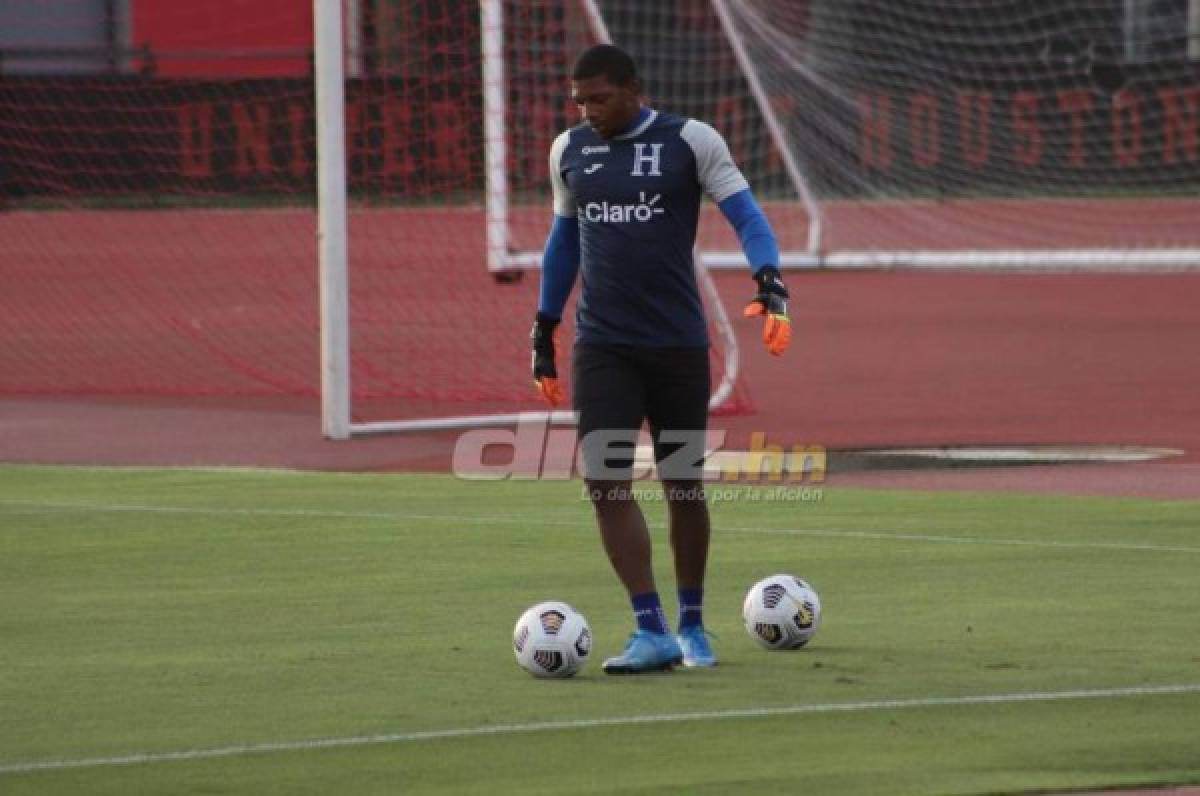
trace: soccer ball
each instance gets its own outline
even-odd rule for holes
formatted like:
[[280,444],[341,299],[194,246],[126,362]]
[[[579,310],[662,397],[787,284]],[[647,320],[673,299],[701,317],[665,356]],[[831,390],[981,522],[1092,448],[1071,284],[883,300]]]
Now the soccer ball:
[[743,606],[743,614],[746,630],[754,640],[767,649],[775,650],[800,648],[807,644],[816,632],[821,620],[820,600],[815,590],[804,580],[788,574],[779,574],[760,580],[747,593]]
[[586,662],[591,652],[592,636],[587,621],[583,615],[564,602],[549,601],[536,604],[523,613],[516,623],[513,636],[513,647],[518,664],[533,676],[541,678],[565,678],[576,674]]

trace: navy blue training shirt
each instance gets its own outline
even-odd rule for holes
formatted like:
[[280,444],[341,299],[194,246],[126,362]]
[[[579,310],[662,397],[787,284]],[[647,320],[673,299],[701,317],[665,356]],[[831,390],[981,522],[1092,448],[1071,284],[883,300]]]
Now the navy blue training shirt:
[[551,147],[550,166],[556,216],[578,218],[582,288],[577,310],[577,341],[585,343],[609,343],[648,346],[705,347],[710,342],[693,266],[693,252],[702,198],[706,193],[718,203],[750,187],[730,156],[726,143],[712,127],[699,121],[650,110],[630,131],[606,140],[584,124],[562,133]]

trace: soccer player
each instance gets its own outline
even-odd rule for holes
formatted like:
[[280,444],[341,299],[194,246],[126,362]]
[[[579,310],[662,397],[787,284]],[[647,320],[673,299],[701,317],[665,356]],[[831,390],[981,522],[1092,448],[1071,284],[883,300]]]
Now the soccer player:
[[[717,661],[704,630],[701,608],[711,526],[701,478],[710,386],[707,325],[692,264],[701,200],[707,192],[736,231],[758,287],[745,315],[764,317],[763,340],[771,354],[782,355],[791,338],[776,238],[719,133],[704,123],[645,107],[636,65],[625,51],[609,44],[590,48],[578,58],[571,76],[572,96],[586,122],[558,135],[549,154],[555,213],[544,254],[538,308],[532,334],[534,383],[552,407],[564,401],[556,367],[554,333],[578,274],[582,275],[573,358],[573,397],[587,485],[604,548],[631,601],[637,627],[623,653],[604,662],[605,673],[628,674],[669,669],[676,665],[715,666]],[[679,600],[678,634],[669,630],[652,571],[650,536],[631,486],[633,448],[644,420],[648,424],[668,506],[669,528]]]

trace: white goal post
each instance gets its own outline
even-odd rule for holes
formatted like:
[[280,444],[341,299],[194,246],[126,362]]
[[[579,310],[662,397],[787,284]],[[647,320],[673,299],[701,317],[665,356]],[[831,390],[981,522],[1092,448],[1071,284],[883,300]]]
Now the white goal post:
[[344,75],[345,67],[341,0],[314,0],[314,76],[316,97],[318,262],[322,428],[324,435],[332,439],[345,439],[351,434],[347,212]]
[[[349,262],[348,244],[344,82],[346,75],[341,0],[314,0],[316,109],[318,168],[318,245],[320,293],[322,426],[325,437],[344,440],[353,435],[509,426],[538,419],[553,424],[574,424],[578,419],[573,411],[501,413],[364,422],[352,421],[350,349]],[[488,270],[540,269],[541,251],[510,252],[507,161],[508,117],[505,77],[504,0],[480,0],[481,72],[484,111],[485,229]],[[734,393],[739,367],[738,342],[716,287],[699,254],[696,259],[698,280],[716,338],[715,348],[720,358],[719,379],[709,399],[710,411],[723,407]],[[578,0],[595,42],[612,41],[603,18],[594,0]],[[561,85],[564,76],[556,75],[550,78]]]

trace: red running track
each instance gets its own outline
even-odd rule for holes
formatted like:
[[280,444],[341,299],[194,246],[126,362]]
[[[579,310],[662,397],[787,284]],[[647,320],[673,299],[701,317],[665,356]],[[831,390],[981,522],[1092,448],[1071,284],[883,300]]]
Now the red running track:
[[[248,464],[345,469],[445,469],[454,436],[435,434],[328,443],[319,439],[316,405],[316,304],[311,213],[292,211],[290,212],[0,213],[0,333],[0,459],[11,461]],[[980,443],[1135,444],[1184,449],[1186,455],[1141,480],[1175,482],[1169,494],[1200,494],[1193,467],[1200,458],[1200,311],[1200,274],[809,273],[792,274],[796,342],[786,358],[774,361],[762,351],[750,321],[739,326],[746,385],[757,413],[715,421],[731,430],[733,445],[760,429],[774,442],[847,447]],[[395,416],[434,409],[462,413],[538,406],[524,397],[528,321],[537,281],[496,287],[484,272],[477,210],[360,212],[353,222],[357,274],[353,288],[367,330],[357,342],[373,412]],[[717,276],[728,308],[741,307],[752,284],[740,273]],[[484,332],[461,339],[463,313]],[[472,400],[446,399],[474,389]]]

